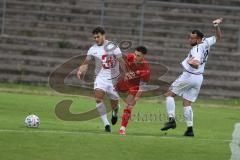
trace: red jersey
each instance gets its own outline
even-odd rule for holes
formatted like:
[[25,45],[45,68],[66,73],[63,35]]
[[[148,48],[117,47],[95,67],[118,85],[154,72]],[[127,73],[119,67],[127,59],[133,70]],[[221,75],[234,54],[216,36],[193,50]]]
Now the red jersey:
[[129,70],[129,71],[133,73],[132,75],[133,77],[132,79],[128,80],[128,83],[132,84],[139,85],[140,81],[144,82],[148,82],[150,78],[150,72],[149,67],[147,62],[143,57],[141,61],[142,62],[136,62],[135,54],[133,53],[129,53],[126,58],[126,63]]
[[142,62],[136,62],[135,54],[134,53],[130,53],[126,56],[125,60],[128,70],[131,74],[131,77],[133,78],[126,80],[122,79],[118,81],[116,88],[118,91],[123,92],[127,92],[128,90],[128,93],[134,95],[138,92],[139,88],[140,82],[148,82],[150,79],[150,70],[147,62],[144,58],[140,61]]

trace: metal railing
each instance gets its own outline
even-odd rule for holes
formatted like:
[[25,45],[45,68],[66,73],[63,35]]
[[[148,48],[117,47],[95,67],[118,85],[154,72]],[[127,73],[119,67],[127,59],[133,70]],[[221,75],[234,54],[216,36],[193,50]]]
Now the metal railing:
[[238,40],[237,49],[240,53],[240,28],[239,26],[238,35]]
[[[143,43],[144,32],[145,14],[145,9],[148,7],[154,6],[157,7],[157,6],[161,7],[184,8],[199,9],[203,9],[219,11],[229,11],[240,12],[240,7],[230,6],[213,5],[195,4],[185,3],[165,2],[153,0],[141,0],[139,12],[139,23],[136,27],[140,28],[139,29],[138,39],[138,43],[141,44]],[[1,35],[3,35],[5,34],[6,24],[6,17],[7,7],[6,9],[7,0],[2,0],[2,8],[1,31]],[[105,0],[100,0],[101,6],[100,25],[103,26],[104,26],[105,16],[106,8],[106,4],[109,3]],[[240,26],[239,29],[238,34],[237,32],[238,37],[237,48],[239,52],[240,50]]]
[[101,1],[102,5],[101,12],[100,25],[103,26],[104,26],[104,22],[105,8],[105,3],[106,5],[105,0],[101,0],[102,2]]
[[[168,7],[177,8],[181,8],[202,9],[220,11],[233,11],[240,12],[240,7],[230,6],[213,5],[199,4],[183,3],[171,2],[167,2],[152,0],[142,0],[141,4],[141,8],[139,12],[140,17],[139,32],[139,36],[138,41],[139,45],[141,45],[143,41],[144,29],[144,25],[145,17],[144,19],[145,13],[145,8],[151,6]],[[105,10],[106,0],[102,0],[102,4],[101,19],[100,23],[103,27],[104,23],[104,16]],[[240,50],[240,26],[237,34],[238,36],[237,49],[239,52]]]
[[142,42],[144,30],[144,16],[146,4],[146,0],[142,0],[141,7],[141,9],[140,14],[141,14],[140,18],[140,22],[139,37],[139,43],[138,41],[139,45],[142,45]]
[[5,28],[5,24],[6,12],[6,0],[3,0],[2,4],[3,2],[2,7],[3,5],[2,12],[2,17],[1,30],[1,35],[4,35]]

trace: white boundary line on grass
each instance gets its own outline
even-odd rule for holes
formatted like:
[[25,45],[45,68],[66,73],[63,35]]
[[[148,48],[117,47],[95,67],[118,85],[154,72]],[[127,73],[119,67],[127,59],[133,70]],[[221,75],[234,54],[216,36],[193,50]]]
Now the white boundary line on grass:
[[231,152],[232,152],[231,156],[231,160],[240,160],[240,123],[236,123],[235,126],[232,136],[232,138],[233,138],[231,143],[230,144]]
[[138,134],[132,135],[134,134],[129,134],[125,136],[124,136],[117,134],[113,134],[97,132],[96,133],[92,132],[71,131],[57,130],[40,130],[36,129],[22,130],[2,129],[0,129],[0,134],[3,133],[43,133],[60,134],[67,134],[84,135],[96,135],[107,136],[112,135],[110,136],[125,137],[135,137],[152,138],[157,138],[168,139],[172,139],[187,140],[185,139],[202,141],[223,142],[229,143],[232,142],[237,143],[237,141],[226,139],[215,139],[193,138],[186,137],[180,136],[182,137],[172,136],[168,136],[163,134],[155,135],[150,135]]

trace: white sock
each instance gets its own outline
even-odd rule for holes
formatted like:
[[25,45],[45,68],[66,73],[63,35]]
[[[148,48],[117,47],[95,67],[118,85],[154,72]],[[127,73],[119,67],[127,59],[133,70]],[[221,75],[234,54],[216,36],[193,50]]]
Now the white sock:
[[174,117],[175,117],[175,102],[173,97],[169,96],[170,97],[166,97],[166,107],[168,115],[169,118]]
[[125,132],[126,127],[122,126],[121,125],[120,130],[124,130]]
[[104,127],[105,126],[110,124],[107,118],[106,109],[106,108],[103,102],[99,103],[97,103],[96,106],[101,117],[102,121],[104,123]]
[[188,107],[184,107],[184,118],[186,122],[187,126],[188,127],[192,127],[193,125],[193,114],[192,107],[190,106],[186,106]]

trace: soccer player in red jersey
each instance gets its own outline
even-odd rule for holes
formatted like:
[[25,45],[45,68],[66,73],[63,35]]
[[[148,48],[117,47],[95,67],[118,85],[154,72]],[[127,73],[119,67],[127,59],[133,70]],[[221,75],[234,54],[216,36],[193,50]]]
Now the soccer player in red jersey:
[[122,119],[121,127],[119,133],[119,134],[124,135],[125,135],[125,130],[127,126],[129,119],[130,119],[132,110],[135,105],[137,100],[139,99],[142,94],[143,90],[142,89],[145,84],[149,81],[150,77],[150,72],[148,64],[144,57],[147,53],[147,48],[143,46],[139,46],[135,48],[135,53],[128,53],[125,59],[127,68],[128,68],[128,72],[125,76],[125,77],[119,80],[116,86],[116,90],[119,92],[127,93],[128,94],[125,100],[126,105],[123,112]]

